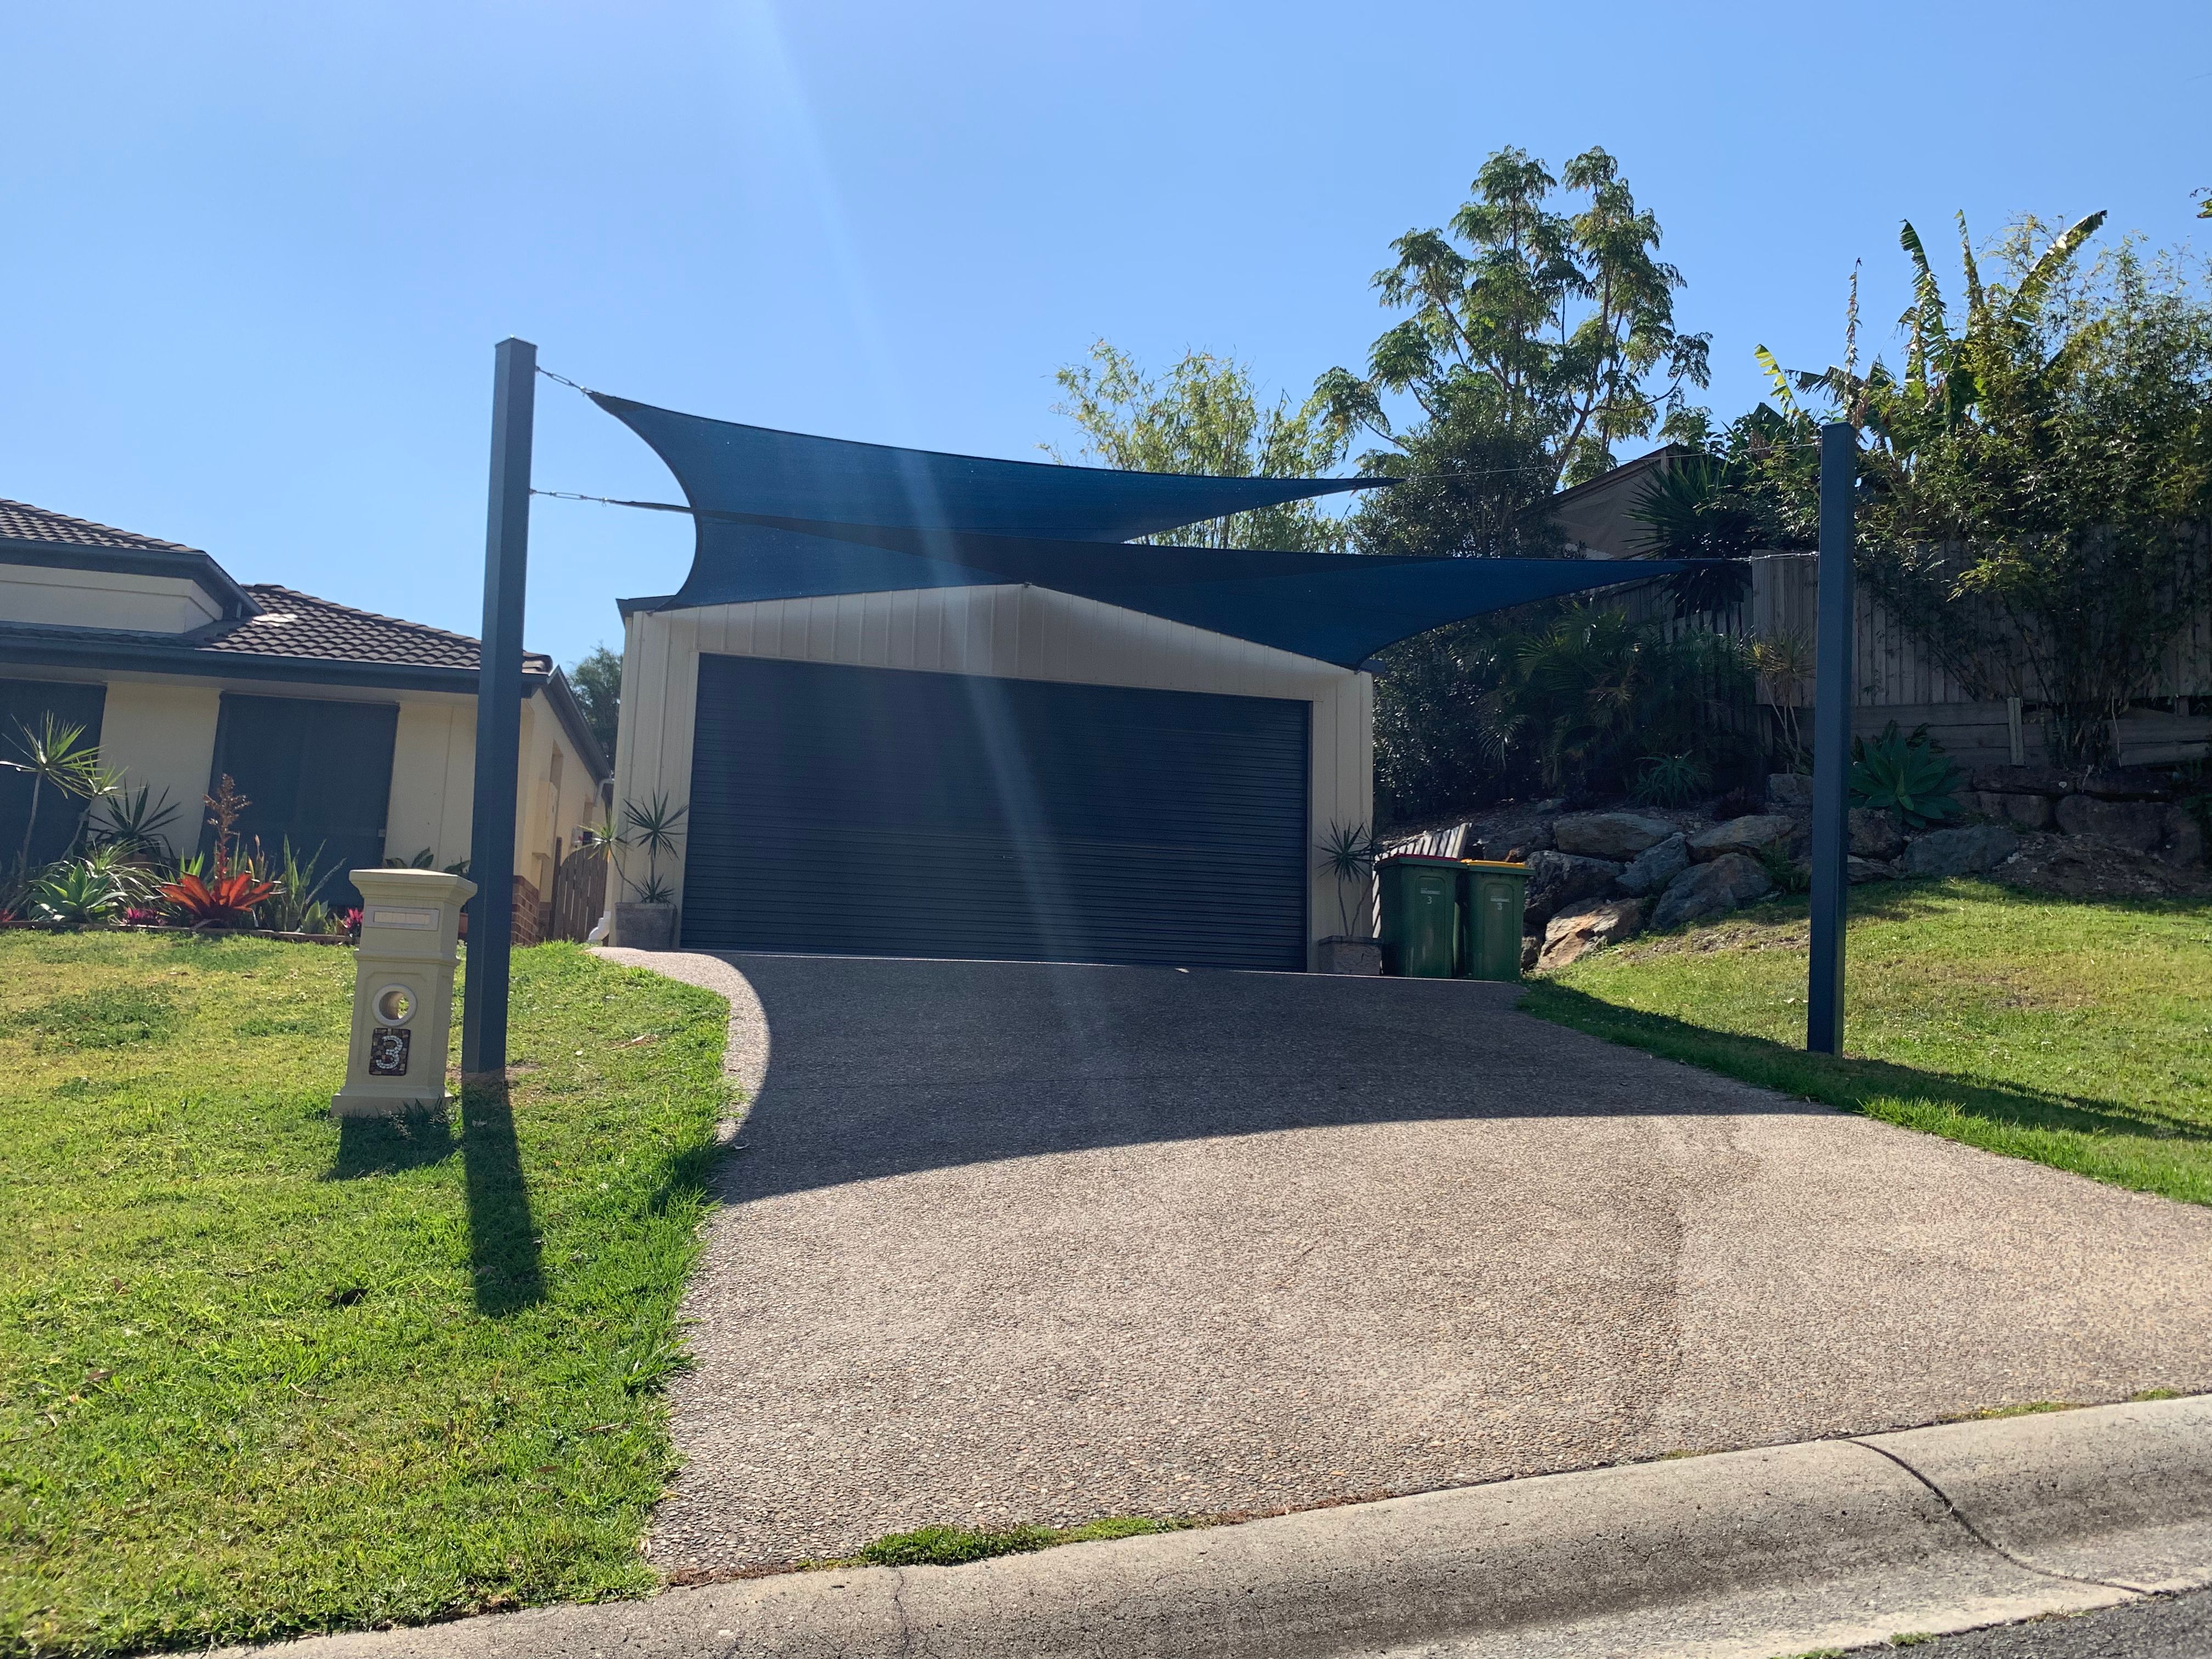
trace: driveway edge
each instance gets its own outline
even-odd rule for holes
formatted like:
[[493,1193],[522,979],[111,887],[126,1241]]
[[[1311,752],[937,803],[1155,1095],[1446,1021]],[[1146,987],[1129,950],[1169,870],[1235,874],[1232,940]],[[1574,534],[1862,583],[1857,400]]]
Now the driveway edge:
[[1071,1547],[955,1568],[817,1571],[669,1591],[648,1601],[558,1607],[406,1630],[315,1638],[276,1650],[294,1659],[477,1659],[477,1656],[622,1654],[627,1659],[890,1659],[894,1656],[1313,1659],[1338,1655],[1766,1656],[1878,1641],[1903,1632],[1948,1632],[2212,1583],[2212,1395],[1990,1420],[1500,1482],[1214,1528]]

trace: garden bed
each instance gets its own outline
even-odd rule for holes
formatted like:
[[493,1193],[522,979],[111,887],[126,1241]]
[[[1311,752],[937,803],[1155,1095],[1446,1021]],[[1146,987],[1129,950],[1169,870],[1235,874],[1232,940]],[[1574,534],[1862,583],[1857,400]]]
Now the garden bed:
[[104,1654],[247,1641],[653,1589],[638,1544],[672,1462],[659,1389],[680,1356],[676,1311],[704,1206],[702,1182],[721,1108],[725,1005],[711,994],[556,945],[515,953],[510,1096],[474,1095],[461,1118],[336,1123],[326,1109],[343,1076],[353,960],[259,938],[97,930],[69,936],[23,928],[0,941],[0,1647],[44,1654]]

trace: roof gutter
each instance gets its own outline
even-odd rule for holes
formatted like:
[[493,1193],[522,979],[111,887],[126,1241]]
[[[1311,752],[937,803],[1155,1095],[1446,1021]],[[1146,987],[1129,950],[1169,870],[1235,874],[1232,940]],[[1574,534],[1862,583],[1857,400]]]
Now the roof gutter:
[[261,608],[208,553],[191,550],[161,552],[84,547],[0,536],[0,562],[52,568],[91,569],[122,574],[189,579],[219,605],[225,620],[236,620],[259,614]]

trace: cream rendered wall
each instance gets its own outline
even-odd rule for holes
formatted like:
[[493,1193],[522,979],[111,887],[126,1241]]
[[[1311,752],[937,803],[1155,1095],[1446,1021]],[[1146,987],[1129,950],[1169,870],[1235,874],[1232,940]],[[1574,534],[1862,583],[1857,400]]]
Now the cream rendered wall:
[[106,684],[100,745],[102,760],[124,771],[125,788],[149,788],[150,801],[158,802],[165,793],[177,810],[166,828],[173,849],[185,853],[197,846],[213,759],[222,688],[217,683],[148,678],[144,679],[110,679]]
[[[1372,822],[1372,676],[1148,615],[1031,586],[1004,586],[824,597],[632,614],[627,626],[617,766],[617,802],[642,802],[664,792],[672,805],[688,805],[699,654],[705,653],[1308,701],[1311,705],[1310,838],[1319,843],[1331,825]],[[1309,901],[1309,936],[1316,939],[1339,932],[1335,884],[1316,871]],[[661,872],[681,891],[681,855]]]
[[6,563],[0,563],[0,620],[35,624],[181,633],[218,619],[222,612],[198,583],[187,578]]
[[385,846],[386,858],[411,859],[422,848],[429,848],[433,866],[439,868],[468,857],[470,810],[474,759],[474,700],[471,696],[400,694]]

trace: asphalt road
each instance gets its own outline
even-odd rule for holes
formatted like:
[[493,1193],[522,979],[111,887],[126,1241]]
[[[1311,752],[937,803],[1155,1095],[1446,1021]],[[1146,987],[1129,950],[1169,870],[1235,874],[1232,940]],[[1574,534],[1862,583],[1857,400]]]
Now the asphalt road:
[[687,1307],[697,1360],[671,1401],[684,1471],[655,1521],[651,1557],[681,1579],[848,1552],[872,1536],[921,1525],[1261,1513],[1665,1455],[1863,1432],[2030,1401],[2118,1401],[2142,1389],[2212,1387],[2212,1214],[1816,1108],[1604,1043],[1512,1012],[1510,987],[1158,969],[787,957],[669,957],[642,960],[734,993],[738,1054],[766,1058],[765,1085],[719,1177],[721,1209]]
[[[2085,1614],[2052,1618],[1965,1633],[1901,1650],[1932,1659],[2204,1659],[2212,1655],[2212,1593],[2199,1592],[2128,1603]],[[1895,1653],[1902,1650],[1887,1646],[1853,1650],[1856,1653]]]

